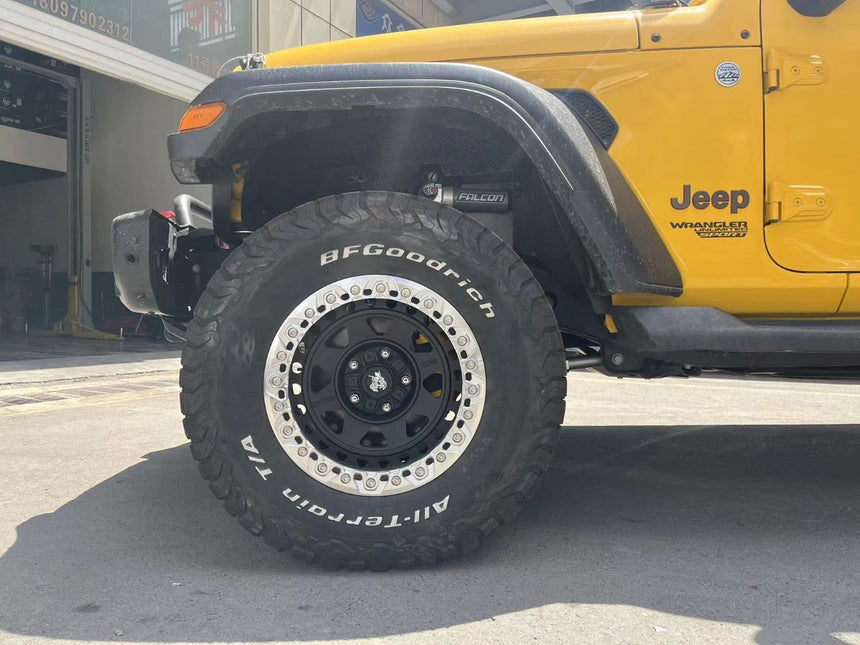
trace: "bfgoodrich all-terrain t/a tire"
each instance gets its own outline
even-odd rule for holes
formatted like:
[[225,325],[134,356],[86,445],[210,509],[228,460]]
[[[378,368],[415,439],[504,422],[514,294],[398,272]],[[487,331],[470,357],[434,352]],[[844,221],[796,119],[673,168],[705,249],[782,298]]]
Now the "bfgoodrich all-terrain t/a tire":
[[250,236],[225,262],[198,302],[182,358],[181,401],[192,452],[215,494],[249,531],[292,556],[333,568],[372,569],[432,565],[473,549],[489,533],[516,514],[549,464],[563,414],[565,362],[556,320],[544,293],[524,263],[501,239],[460,212],[414,196],[385,193],[353,193],[312,202],[281,215]]

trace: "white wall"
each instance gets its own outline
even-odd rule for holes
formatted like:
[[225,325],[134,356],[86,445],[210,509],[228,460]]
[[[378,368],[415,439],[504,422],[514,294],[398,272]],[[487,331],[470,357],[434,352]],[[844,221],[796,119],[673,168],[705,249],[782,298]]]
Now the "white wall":
[[112,220],[117,215],[146,208],[171,209],[176,194],[189,193],[210,204],[211,190],[209,186],[183,186],[176,181],[170,169],[166,140],[167,135],[175,131],[187,106],[184,102],[164,96],[131,84],[94,73],[84,72],[91,86],[91,140],[92,256],[93,272],[112,271],[110,228]]
[[0,186],[0,230],[4,231],[0,239],[0,266],[7,266],[12,273],[36,266],[37,254],[29,250],[30,244],[53,245],[59,250],[54,257],[54,272],[67,272],[68,253],[68,206],[65,177],[49,179]]
[[8,126],[0,125],[0,160],[18,164],[42,168],[65,173],[67,169],[67,147],[65,139]]

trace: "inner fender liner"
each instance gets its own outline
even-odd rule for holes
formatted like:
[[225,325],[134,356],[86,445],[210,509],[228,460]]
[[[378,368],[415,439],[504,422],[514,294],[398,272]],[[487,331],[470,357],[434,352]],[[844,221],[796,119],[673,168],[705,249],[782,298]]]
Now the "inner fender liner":
[[211,128],[170,135],[168,144],[173,172],[182,183],[214,183],[225,180],[230,163],[254,155],[252,138],[241,135],[253,117],[284,115],[271,122],[272,130],[290,131],[289,113],[315,113],[370,108],[393,110],[440,107],[460,109],[477,114],[504,129],[524,149],[568,217],[559,227],[565,237],[577,236],[592,262],[607,294],[629,292],[680,295],[683,288],[680,273],[641,204],[618,199],[605,165],[612,161],[600,155],[579,120],[559,98],[532,84],[495,70],[472,65],[445,63],[383,63],[262,69],[232,73],[214,80],[192,104],[226,101],[229,112]]

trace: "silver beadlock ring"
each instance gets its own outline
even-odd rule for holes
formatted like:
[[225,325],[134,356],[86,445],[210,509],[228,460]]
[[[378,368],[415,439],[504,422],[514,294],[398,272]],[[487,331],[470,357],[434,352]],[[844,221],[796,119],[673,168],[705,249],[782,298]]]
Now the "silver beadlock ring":
[[[435,291],[410,280],[388,275],[362,275],[341,280],[318,289],[295,307],[280,326],[268,352],[263,380],[264,402],[270,425],[278,442],[290,460],[311,478],[335,490],[359,496],[388,496],[410,491],[430,483],[455,464],[466,450],[479,428],[487,390],[484,363],[479,344],[469,325],[453,305]],[[300,380],[293,370],[293,359],[306,333],[325,315],[352,302],[371,299],[398,301],[422,311],[434,321],[444,320],[451,342],[456,349],[459,368],[468,389],[460,396],[459,407],[445,437],[434,449],[412,462],[387,470],[360,470],[342,464],[318,452],[303,433],[297,419],[310,423],[303,410],[292,410],[289,394],[291,388]]]

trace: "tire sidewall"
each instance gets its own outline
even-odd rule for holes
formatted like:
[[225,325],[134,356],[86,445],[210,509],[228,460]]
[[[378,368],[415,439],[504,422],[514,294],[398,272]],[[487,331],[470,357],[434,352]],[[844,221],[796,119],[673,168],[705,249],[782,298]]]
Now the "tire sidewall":
[[[244,491],[253,491],[257,503],[290,526],[293,533],[304,531],[319,536],[340,536],[346,529],[353,540],[401,539],[440,531],[484,505],[490,492],[503,490],[521,454],[529,448],[528,407],[539,398],[539,377],[531,353],[536,352],[530,329],[524,328],[522,307],[532,305],[519,301],[491,258],[481,257],[477,237],[494,235],[470,219],[452,220],[466,217],[449,209],[432,219],[421,216],[438,205],[412,200],[403,213],[369,208],[358,224],[353,217],[334,221],[311,239],[300,239],[288,244],[273,243],[264,233],[245,241],[246,248],[228,260],[233,270],[214,278],[211,287],[218,290],[220,280],[234,273],[245,276],[224,307],[217,332],[219,341],[211,376],[210,401],[217,424],[217,442],[230,457],[235,481]],[[275,335],[287,315],[304,299],[326,285],[358,275],[385,275],[410,280],[436,291],[456,308],[471,328],[483,354],[487,390],[480,424],[468,448],[447,471],[418,489],[392,496],[353,496],[328,487],[306,474],[285,454],[270,425],[264,406],[263,378],[267,356]],[[281,232],[300,225],[294,213],[284,214],[268,225]],[[495,254],[514,254],[498,237],[494,239]]]

